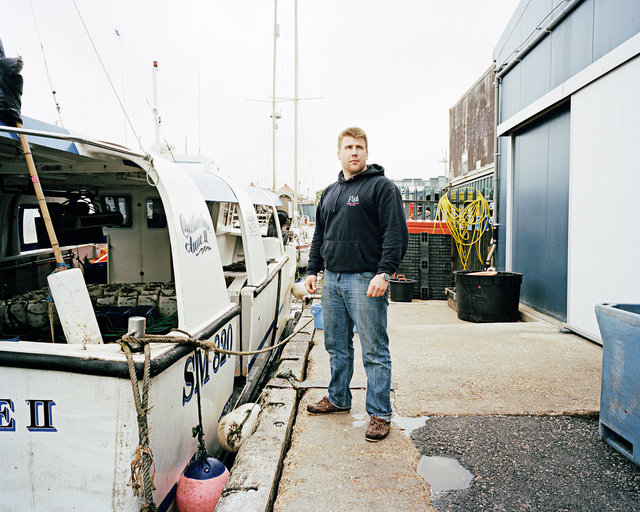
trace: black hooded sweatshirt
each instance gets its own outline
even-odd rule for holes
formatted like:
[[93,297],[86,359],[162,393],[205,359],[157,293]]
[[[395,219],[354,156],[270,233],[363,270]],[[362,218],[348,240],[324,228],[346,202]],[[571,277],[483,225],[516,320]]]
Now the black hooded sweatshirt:
[[324,268],[334,272],[359,273],[368,272],[393,274],[398,268],[407,249],[408,241],[408,232],[400,192],[396,185],[384,176],[384,167],[373,163],[363,171],[345,181],[343,171],[339,172],[338,181],[331,184],[324,190],[317,208],[315,229],[310,252],[307,275],[315,275]]

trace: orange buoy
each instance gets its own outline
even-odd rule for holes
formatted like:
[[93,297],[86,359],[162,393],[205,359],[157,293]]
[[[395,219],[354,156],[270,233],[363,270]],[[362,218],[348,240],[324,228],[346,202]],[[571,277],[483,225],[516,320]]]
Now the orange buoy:
[[202,458],[198,457],[189,463],[178,483],[176,493],[176,504],[179,512],[190,512],[213,511],[221,495],[224,486],[229,476],[229,471],[220,461],[213,457]]

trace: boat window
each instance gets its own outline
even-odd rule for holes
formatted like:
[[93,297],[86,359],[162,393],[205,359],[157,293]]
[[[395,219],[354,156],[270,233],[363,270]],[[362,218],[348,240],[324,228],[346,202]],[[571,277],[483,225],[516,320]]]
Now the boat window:
[[38,238],[36,228],[36,223],[35,219],[40,217],[40,213],[38,205],[19,205],[19,221],[20,243],[20,252],[34,250],[38,248]]
[[100,197],[106,212],[118,212],[122,214],[123,218],[123,222],[119,228],[129,228],[133,226],[132,211],[132,201],[130,196],[126,195],[106,195]]
[[167,228],[167,221],[166,216],[162,202],[160,198],[146,198],[146,207],[147,227],[151,229],[162,228]]

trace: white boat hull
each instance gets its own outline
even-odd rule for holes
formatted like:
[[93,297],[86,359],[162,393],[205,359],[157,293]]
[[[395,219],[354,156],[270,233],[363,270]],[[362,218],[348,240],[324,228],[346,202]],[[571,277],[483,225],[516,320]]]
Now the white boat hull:
[[[138,426],[130,378],[31,368],[2,368],[0,386],[4,393],[0,406],[0,441],[6,466],[0,483],[3,510],[46,510],[139,511],[141,498],[135,496],[129,482],[133,455],[138,445]],[[217,448],[216,437],[218,422],[232,393],[235,362],[231,355],[221,362],[220,356],[198,350],[197,360],[194,352],[182,348],[171,365],[151,378],[149,393],[150,444],[156,469],[154,499],[160,510],[170,510],[178,478],[198,448],[191,429],[198,424],[197,393],[200,388],[205,437],[210,451]],[[124,366],[125,358],[117,344],[88,347],[84,355],[110,366]],[[82,348],[67,345],[60,348],[54,356],[62,366],[78,366]],[[153,365],[160,364],[175,352],[169,345],[153,346]],[[237,316],[217,332],[213,339],[230,336],[232,347],[234,333],[239,332]],[[21,342],[19,347],[35,360],[43,344]],[[136,354],[135,359],[139,364],[143,357]]]

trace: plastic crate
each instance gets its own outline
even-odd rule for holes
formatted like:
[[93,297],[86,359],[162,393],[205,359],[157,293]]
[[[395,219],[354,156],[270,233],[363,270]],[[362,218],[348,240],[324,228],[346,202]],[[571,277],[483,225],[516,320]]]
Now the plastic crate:
[[[311,306],[310,310],[313,316],[314,322],[314,328],[320,330],[324,330],[323,323],[323,319],[322,304],[315,304]],[[357,327],[354,322],[353,332],[358,332]]]
[[640,403],[637,399],[640,395],[640,304],[597,304],[595,310],[603,345],[601,396],[599,425],[601,435],[607,443],[636,464],[640,466]]

